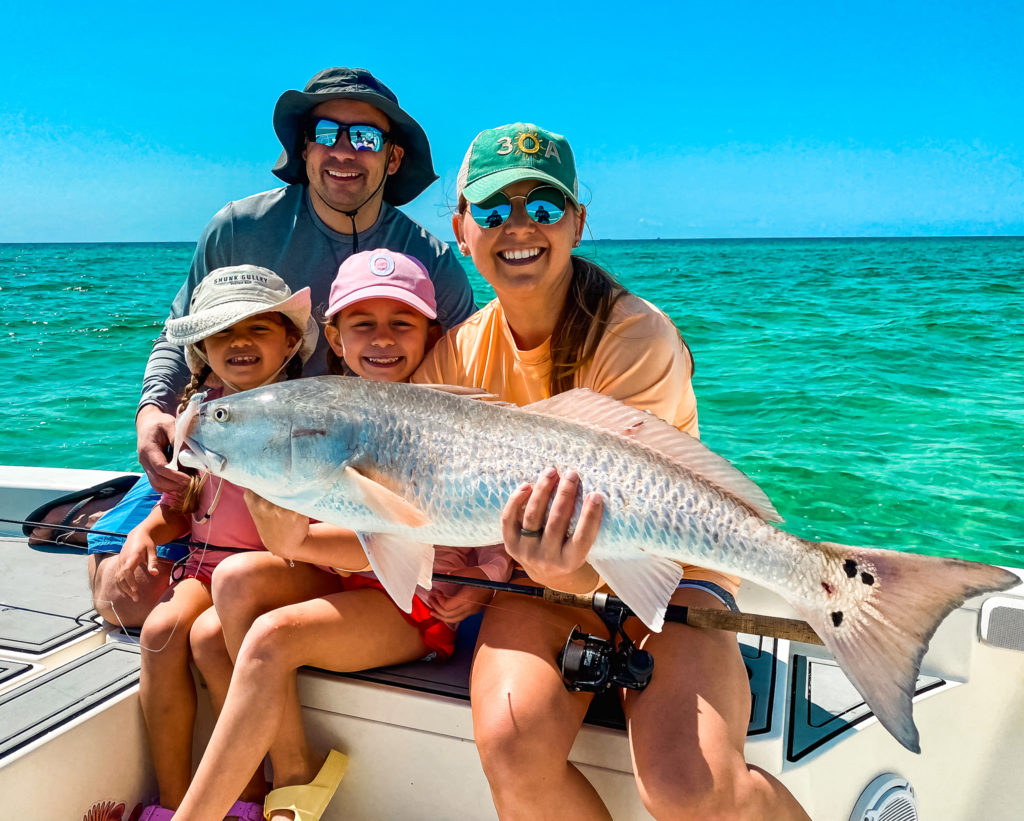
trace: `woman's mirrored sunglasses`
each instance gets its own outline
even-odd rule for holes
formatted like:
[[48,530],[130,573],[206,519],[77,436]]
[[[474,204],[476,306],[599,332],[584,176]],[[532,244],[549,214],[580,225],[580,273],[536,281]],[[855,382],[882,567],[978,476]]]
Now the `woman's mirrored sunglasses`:
[[343,134],[347,134],[349,142],[354,150],[380,152],[383,148],[385,141],[389,139],[391,135],[377,127],[369,124],[343,123],[328,119],[320,118],[310,122],[308,129],[308,138],[327,147],[333,147]]
[[536,223],[545,225],[557,223],[562,217],[566,208],[566,196],[558,189],[549,185],[533,188],[528,194],[510,197],[500,191],[479,203],[470,203],[471,216],[478,225],[484,228],[491,228],[501,226],[511,215],[513,200],[523,199],[527,215]]

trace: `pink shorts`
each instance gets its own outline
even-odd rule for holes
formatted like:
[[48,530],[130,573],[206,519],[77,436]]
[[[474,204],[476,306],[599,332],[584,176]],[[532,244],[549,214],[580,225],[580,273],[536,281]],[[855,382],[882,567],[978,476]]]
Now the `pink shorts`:
[[[445,660],[451,657],[455,648],[456,631],[452,627],[436,618],[419,598],[414,596],[412,602],[412,613],[399,611],[406,621],[418,629],[425,645],[436,654],[436,659]],[[391,600],[381,583],[375,578],[355,574],[347,576],[340,576],[343,590],[372,589],[380,591]]]
[[196,578],[209,588],[212,579],[212,575],[216,567],[226,558],[241,552],[250,552],[249,550],[237,549],[224,549],[216,547],[193,547],[187,555],[175,563],[171,573],[172,585],[186,578]]

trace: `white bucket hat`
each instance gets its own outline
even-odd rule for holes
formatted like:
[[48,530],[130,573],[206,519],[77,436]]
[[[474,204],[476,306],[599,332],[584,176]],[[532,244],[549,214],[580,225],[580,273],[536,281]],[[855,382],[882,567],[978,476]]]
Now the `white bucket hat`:
[[319,328],[311,316],[310,288],[306,287],[293,294],[287,284],[276,274],[268,269],[253,265],[239,265],[216,269],[208,274],[193,291],[188,315],[168,320],[165,327],[167,341],[184,347],[186,363],[193,373],[198,372],[207,361],[204,353],[197,345],[200,341],[245,319],[266,312],[278,312],[288,317],[296,327],[303,332],[297,353],[305,363],[313,353],[319,340]]

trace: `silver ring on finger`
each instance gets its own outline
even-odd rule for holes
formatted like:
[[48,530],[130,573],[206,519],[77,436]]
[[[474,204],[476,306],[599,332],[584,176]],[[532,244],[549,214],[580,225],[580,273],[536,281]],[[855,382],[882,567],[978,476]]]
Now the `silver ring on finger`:
[[535,530],[520,527],[520,536],[528,538],[536,538],[542,536],[544,529],[543,527]]

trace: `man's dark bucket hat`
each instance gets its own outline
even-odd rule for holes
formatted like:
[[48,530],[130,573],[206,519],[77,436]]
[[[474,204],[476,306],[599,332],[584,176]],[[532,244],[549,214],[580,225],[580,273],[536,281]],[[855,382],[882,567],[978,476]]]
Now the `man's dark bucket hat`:
[[349,99],[368,103],[381,111],[388,117],[393,141],[404,148],[404,156],[397,172],[389,177],[383,188],[383,199],[392,205],[399,206],[413,200],[438,178],[434,170],[428,139],[421,126],[399,106],[397,96],[366,69],[335,67],[318,72],[306,85],[303,91],[288,90],[278,99],[273,116],[274,129],[284,149],[272,173],[287,183],[307,183],[305,163],[302,157],[304,145],[303,125],[307,114],[320,103],[335,99]]

